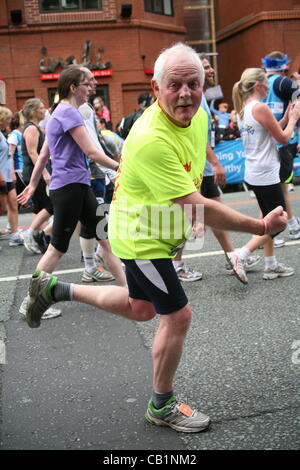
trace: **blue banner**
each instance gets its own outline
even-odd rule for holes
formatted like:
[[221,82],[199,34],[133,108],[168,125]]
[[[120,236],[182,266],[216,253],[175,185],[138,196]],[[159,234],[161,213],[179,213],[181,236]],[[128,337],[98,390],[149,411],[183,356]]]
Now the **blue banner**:
[[[225,170],[226,176],[226,184],[236,184],[244,182],[245,158],[243,144],[241,139],[238,139],[230,141],[221,141],[215,146],[214,151]],[[300,176],[300,154],[294,159],[294,176],[296,177]]]
[[299,177],[300,175],[300,154],[298,154],[296,158],[294,160],[294,177]]
[[244,179],[245,161],[244,151],[243,144],[241,139],[235,139],[237,140],[225,141],[221,141],[215,146],[214,151],[225,170],[226,176],[226,184],[232,184],[243,183]]

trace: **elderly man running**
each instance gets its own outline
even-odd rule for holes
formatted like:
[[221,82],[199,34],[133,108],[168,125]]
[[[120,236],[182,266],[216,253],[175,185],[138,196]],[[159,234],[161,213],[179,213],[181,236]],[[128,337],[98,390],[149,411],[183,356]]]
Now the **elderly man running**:
[[[287,221],[286,214],[280,206],[262,219],[251,218],[211,199],[204,198],[199,192],[205,161],[207,141],[207,115],[200,106],[204,79],[203,66],[196,52],[186,45],[179,43],[161,53],[155,63],[152,87],[157,99],[134,124],[126,140],[109,219],[109,237],[113,253],[122,259],[125,265],[128,289],[116,286],[87,286],[62,283],[54,276],[38,270],[33,274],[30,291],[31,297],[27,313],[27,321],[30,327],[38,327],[44,310],[54,302],[70,300],[86,303],[132,320],[145,321],[152,319],[156,314],[160,314],[160,323],[153,342],[153,392],[147,408],[146,417],[152,424],[168,426],[180,432],[198,432],[208,428],[210,421],[209,417],[179,401],[173,393],[173,381],[182,353],[184,343],[192,316],[190,305],[172,264],[172,257],[187,239],[188,233],[185,214],[188,209],[192,224],[196,222],[199,207],[204,208],[205,223],[217,229],[239,231],[254,234],[276,233],[285,228]],[[158,211],[162,217],[157,217]]]

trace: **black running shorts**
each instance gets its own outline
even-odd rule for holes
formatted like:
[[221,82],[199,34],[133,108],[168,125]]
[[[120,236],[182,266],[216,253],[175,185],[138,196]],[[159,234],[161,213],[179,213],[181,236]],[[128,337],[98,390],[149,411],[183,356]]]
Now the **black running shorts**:
[[129,297],[135,299],[148,301],[152,303],[155,309],[158,314],[167,314],[174,313],[187,305],[188,300],[179,280],[171,259],[133,260],[121,259],[125,266],[125,272],[127,280],[129,292]]
[[214,176],[204,176],[201,185],[200,191],[202,195],[203,196],[210,199],[219,197],[220,195],[220,191],[214,180]]

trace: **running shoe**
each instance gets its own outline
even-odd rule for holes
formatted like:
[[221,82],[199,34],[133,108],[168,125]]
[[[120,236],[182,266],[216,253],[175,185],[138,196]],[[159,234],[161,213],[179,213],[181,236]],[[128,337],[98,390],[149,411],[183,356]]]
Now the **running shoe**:
[[9,246],[11,246],[11,247],[23,245],[23,241],[21,237],[19,232],[13,234],[11,234],[9,238]]
[[242,283],[246,284],[248,283],[248,279],[246,275],[246,260],[240,258],[238,253],[236,252],[226,252],[225,255],[228,262],[231,266],[234,272],[234,274]]
[[[57,308],[53,307],[51,307],[47,310],[45,311],[41,318],[41,320],[45,320],[55,318],[61,316],[61,310]],[[19,313],[23,316],[26,317],[27,310],[29,299],[30,298],[29,295],[25,297],[19,309]]]
[[148,408],[145,417],[149,423],[161,426],[168,426],[175,430],[180,432],[191,433],[199,432],[207,429],[210,423],[210,418],[204,414],[196,410],[192,410],[188,405],[181,403],[174,396],[169,399],[164,407],[160,409],[155,408],[151,400],[148,403]]
[[115,279],[113,275],[108,271],[105,270],[101,267],[97,267],[91,272],[90,272],[85,269],[83,272],[82,279],[81,277],[82,282],[96,282],[107,281],[111,281]]
[[41,231],[37,231],[33,233],[33,239],[34,241],[38,247],[41,253],[45,253],[46,252],[50,242],[51,238],[51,237],[46,235],[42,229]]
[[25,230],[25,231],[20,232],[20,237],[23,241],[25,247],[30,253],[37,254],[41,254],[41,251],[35,241],[32,234],[27,231],[29,230]]
[[277,268],[272,269],[268,268],[265,269],[263,275],[263,279],[268,280],[272,280],[276,278],[283,277],[288,277],[294,275],[295,272],[293,268],[286,266],[282,264],[278,263],[276,267]]
[[[262,258],[258,255],[250,255],[247,259],[245,265],[245,270],[246,272],[250,271],[260,262]],[[226,272],[226,273],[230,275],[234,275],[234,271],[229,263],[227,262],[225,266]]]
[[97,266],[104,268],[106,271],[107,269],[107,268],[104,261],[103,257],[96,251],[94,257],[95,255],[95,261]]
[[175,270],[180,281],[187,282],[192,282],[197,281],[202,279],[202,273],[200,272],[194,271],[188,268],[183,264],[182,265],[175,268]]
[[8,232],[4,231],[0,231],[0,238],[1,240],[6,239],[8,239],[10,234]]
[[275,237],[274,240],[274,248],[279,248],[284,246],[285,245],[285,241],[284,239],[280,239]]
[[300,227],[297,229],[291,230],[290,228],[289,233],[289,239],[294,240],[299,239],[300,237]]
[[28,324],[31,328],[35,328],[40,326],[40,322],[43,315],[55,301],[52,295],[51,291],[58,281],[57,277],[47,273],[41,270],[36,270],[32,277],[29,289],[29,299],[28,306],[26,314],[26,319]]

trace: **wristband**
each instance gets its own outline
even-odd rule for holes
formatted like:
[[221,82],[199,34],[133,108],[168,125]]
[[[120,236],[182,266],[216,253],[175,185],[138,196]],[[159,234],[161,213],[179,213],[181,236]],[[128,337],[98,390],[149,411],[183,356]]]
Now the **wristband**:
[[269,233],[269,227],[267,222],[264,217],[262,220],[264,226],[263,233],[262,232],[261,236],[265,235]]

